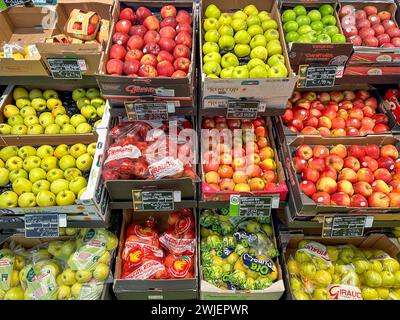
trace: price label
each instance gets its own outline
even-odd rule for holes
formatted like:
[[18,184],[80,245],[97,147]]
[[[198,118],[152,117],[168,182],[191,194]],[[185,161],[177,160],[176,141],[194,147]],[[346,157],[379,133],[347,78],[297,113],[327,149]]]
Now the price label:
[[372,227],[373,216],[360,216],[326,216],[324,217],[322,233],[322,237],[329,238],[329,237],[333,238],[336,237],[340,238],[345,237],[359,237],[364,235],[364,227]]
[[48,61],[52,75],[53,79],[82,79],[81,69],[79,63],[77,59],[48,59]]
[[57,4],[57,0],[32,0],[32,3],[35,5],[55,5]]
[[45,213],[43,214],[25,214],[25,237],[28,238],[54,237],[59,237],[59,214]]
[[257,117],[259,109],[259,102],[251,101],[229,101],[228,104],[226,118],[231,119],[241,119],[246,118],[253,119]]
[[19,5],[22,5],[26,3],[30,2],[30,0],[0,0],[0,11],[2,11],[6,10],[11,7]]
[[134,211],[170,211],[174,210],[174,201],[181,202],[181,191],[150,191],[132,190],[133,203],[133,207]]
[[175,104],[166,102],[143,102],[137,103],[125,102],[125,106],[127,115],[129,121],[144,121],[148,120],[157,121],[167,121],[170,112],[175,112]]
[[242,216],[249,217],[266,216],[270,216],[270,212],[272,203],[272,197],[251,197],[236,195],[232,195],[230,199],[230,205],[229,216]]
[[337,66],[319,66],[299,65],[299,78],[297,88],[305,88],[326,87],[333,87],[335,83],[337,68]]

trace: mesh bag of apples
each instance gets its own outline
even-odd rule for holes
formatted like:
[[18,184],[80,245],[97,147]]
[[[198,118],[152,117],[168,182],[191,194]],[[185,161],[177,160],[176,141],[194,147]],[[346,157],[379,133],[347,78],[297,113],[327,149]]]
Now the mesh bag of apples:
[[168,220],[168,227],[166,231],[160,235],[157,229],[155,219],[151,217],[143,224],[133,224],[129,226],[126,231],[126,239],[124,249],[122,255],[123,262],[122,273],[122,279],[132,279],[136,280],[155,279],[167,279],[194,278],[194,270],[196,245],[195,228],[195,219],[190,209],[182,209],[179,211],[170,213]]
[[399,262],[384,251],[375,249],[358,248],[352,245],[326,246],[318,242],[303,240],[299,242],[298,248],[294,254],[290,256],[287,262],[291,292],[296,300],[400,300],[400,277]]
[[191,122],[183,117],[177,117],[164,122],[152,121],[147,121],[121,122],[110,130],[110,137],[112,142],[107,151],[107,156],[104,162],[103,169],[103,177],[105,181],[114,180],[149,179],[156,180],[167,178],[176,178],[187,177],[195,179],[196,177],[193,165],[194,161],[194,145],[195,133]]

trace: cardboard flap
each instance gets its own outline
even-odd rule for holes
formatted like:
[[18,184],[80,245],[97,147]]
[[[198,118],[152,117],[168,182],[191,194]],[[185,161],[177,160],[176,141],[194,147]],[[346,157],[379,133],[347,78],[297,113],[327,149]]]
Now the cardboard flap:
[[72,54],[76,55],[90,53],[96,53],[100,54],[102,46],[98,43],[73,44],[66,44],[60,43],[56,44],[50,43],[38,43],[37,47],[40,53],[53,54]]

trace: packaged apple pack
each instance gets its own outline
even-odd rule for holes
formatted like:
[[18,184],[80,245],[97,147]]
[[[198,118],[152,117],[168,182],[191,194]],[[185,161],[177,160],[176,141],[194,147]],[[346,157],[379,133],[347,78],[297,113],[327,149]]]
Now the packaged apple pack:
[[176,117],[166,121],[136,121],[132,122],[124,121],[121,122],[110,130],[111,143],[107,151],[107,155],[103,165],[103,177],[105,181],[116,180],[142,180],[146,179],[153,180],[168,178],[174,179],[184,177],[188,177],[195,180],[196,176],[194,167],[195,157],[196,133],[192,130],[193,126],[191,122],[183,117]]
[[168,219],[168,228],[161,236],[157,228],[157,222],[153,217],[149,217],[147,221],[143,224],[130,224],[126,230],[125,242],[122,254],[122,266],[121,279],[143,280],[150,279],[173,279],[194,278],[195,259],[196,247],[195,224],[195,219],[190,209],[182,209],[178,211],[170,213]]
[[66,34],[70,35],[71,37],[87,41],[95,39],[100,26],[100,19],[99,15],[95,12],[90,11],[88,12],[78,9],[73,9],[70,13],[69,18],[65,26],[65,30]]
[[6,300],[12,297],[18,300],[94,300],[101,296],[105,283],[110,281],[109,266],[113,252],[118,245],[118,241],[115,235],[104,229],[83,229],[79,231],[68,228],[73,237],[64,237],[48,242],[43,242],[27,249],[22,242],[22,246],[17,239],[7,243],[7,247],[0,250],[1,272],[3,276],[0,285],[1,297]]
[[326,245],[312,240],[301,240],[298,244],[298,248],[288,257],[287,264],[291,293],[296,300],[400,300],[400,266],[398,261],[383,250],[357,247],[351,244],[333,245]]

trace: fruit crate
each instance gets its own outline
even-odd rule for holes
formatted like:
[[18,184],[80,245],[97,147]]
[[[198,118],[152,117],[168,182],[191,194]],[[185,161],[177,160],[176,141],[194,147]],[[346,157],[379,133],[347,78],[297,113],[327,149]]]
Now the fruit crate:
[[[354,51],[348,62],[348,67],[377,67],[381,66],[392,67],[397,67],[400,63],[400,48],[395,47],[390,48],[378,47],[371,47],[354,45]],[[394,23],[395,28],[399,26],[396,20],[397,7],[396,3],[392,0],[374,1],[362,2],[351,0],[343,0],[339,1],[340,9],[347,5],[352,5],[357,11],[367,6],[375,6],[378,12],[383,11],[388,11],[391,15],[391,19]]]
[[196,86],[196,72],[195,68],[196,48],[196,32],[197,28],[196,9],[196,3],[191,1],[174,1],[172,4],[176,7],[177,11],[181,10],[185,10],[191,13],[193,19],[192,26],[192,44],[190,60],[191,64],[186,77],[182,78],[152,77],[136,77],[108,75],[106,71],[106,66],[109,54],[112,44],[112,38],[115,32],[115,24],[117,23],[120,12],[123,8],[131,8],[135,10],[142,6],[150,9],[157,16],[159,16],[161,8],[165,4],[155,1],[139,1],[129,0],[127,1],[117,1],[113,7],[112,16],[113,20],[111,26],[111,31],[108,43],[106,48],[102,55],[100,66],[96,77],[102,92],[106,98],[110,100],[111,106],[124,106],[124,101],[131,101],[140,98],[151,98],[164,100],[177,101],[184,106],[193,106],[194,96],[193,92]]
[[[80,143],[89,144],[97,141],[98,135],[93,125],[98,121],[98,128],[105,128],[108,126],[109,116],[109,108],[108,106],[104,110],[103,117],[96,116],[96,119],[85,119],[86,122],[90,124],[93,130],[88,133],[54,134],[25,134],[21,135],[5,134],[0,134],[0,146],[14,145],[16,146],[44,144],[55,144],[62,143],[71,144],[76,143],[77,139]],[[76,102],[72,98],[72,91],[77,88],[68,84],[55,84],[51,87],[51,91],[55,89],[66,110],[66,114],[70,117],[75,114],[81,114]],[[4,108],[8,105],[15,105],[15,101],[13,97],[13,91],[18,87],[9,84],[0,100],[0,123],[6,123],[7,119],[4,114]],[[41,111],[36,110],[36,114],[38,117],[40,113],[52,111],[47,107],[45,110]],[[37,89],[37,87],[25,86],[27,90]],[[48,87],[41,87],[39,86],[42,91],[49,89]],[[89,89],[87,87],[83,89]]]
[[202,48],[204,43],[204,31],[202,27],[205,15],[205,11],[208,5],[214,4],[224,12],[232,12],[243,9],[246,5],[253,4],[260,10],[266,10],[271,14],[271,18],[277,22],[278,26],[279,37],[282,49],[282,54],[285,58],[285,64],[288,71],[288,78],[257,78],[253,79],[249,78],[245,79],[215,79],[207,77],[203,72],[203,53],[200,54],[200,75],[201,79],[202,101],[202,108],[206,109],[217,108],[226,108],[231,101],[252,99],[257,101],[266,106],[264,115],[273,115],[282,114],[288,99],[291,95],[297,81],[297,77],[293,73],[289,61],[289,57],[286,49],[280,17],[277,6],[275,1],[270,0],[264,1],[259,0],[255,1],[237,0],[232,2],[204,0],[200,4],[199,22],[200,34],[200,48]]
[[335,214],[356,214],[373,215],[376,220],[400,220],[399,207],[358,207],[344,206],[322,205],[317,204],[309,197],[303,193],[300,187],[300,174],[296,174],[293,162],[293,154],[297,147],[301,145],[308,145],[313,148],[316,145],[321,145],[328,148],[338,144],[343,144],[345,147],[353,145],[358,145],[365,146],[371,144],[376,144],[380,147],[385,145],[392,144],[400,151],[400,140],[399,136],[385,135],[378,135],[366,137],[345,137],[341,139],[337,138],[305,137],[301,137],[290,140],[288,138],[287,143],[282,144],[282,157],[286,174],[288,178],[288,184],[291,196],[289,198],[289,206],[293,219],[317,219],[321,216]]
[[[344,66],[351,55],[354,46],[350,43],[303,43],[295,42],[287,44],[288,55],[289,55],[292,68],[297,73],[300,65],[309,64],[316,64],[331,65]],[[280,14],[287,9],[293,9],[296,5],[301,5],[305,7],[307,11],[313,9],[318,10],[320,4],[329,4],[333,6],[334,10],[333,14],[336,19],[336,26],[339,30],[339,34],[344,34],[340,24],[339,18],[336,11],[337,5],[335,1],[329,0],[318,1],[318,5],[313,1],[309,2],[298,0],[285,0],[280,2]]]
[[[143,224],[150,217],[154,217],[158,222],[161,232],[165,232],[168,225],[168,212],[133,212],[133,210],[124,210],[119,242],[119,247],[118,256],[116,257],[114,278],[113,291],[118,300],[176,300],[180,299],[185,300],[192,300],[197,299],[198,293],[198,266],[196,261],[194,265],[194,278],[174,279],[149,279],[143,280],[121,279],[123,262],[122,257],[125,241],[125,231],[130,223]],[[193,215],[196,220],[196,209],[193,207]],[[197,256],[195,253],[194,257],[196,260]]]
[[[279,197],[280,201],[285,201],[288,193],[288,187],[287,189],[286,179],[282,164],[278,156],[278,150],[275,143],[275,138],[273,134],[273,131],[271,118],[266,118],[268,133],[268,137],[267,137],[271,147],[274,151],[274,160],[276,164],[276,170],[278,179],[278,182],[275,186],[275,188],[270,190],[252,191],[248,193],[246,192],[240,192],[225,190],[214,190],[206,181],[202,181],[201,185],[202,191],[202,197],[203,201],[229,201],[231,196],[231,195],[240,194],[244,196],[273,196],[275,195]],[[201,177],[205,178],[205,174],[202,168],[201,173]]]
[[[381,250],[389,254],[393,258],[397,260],[399,259],[400,251],[399,247],[385,235],[373,233],[366,237],[348,238],[344,239],[336,238],[325,238],[313,236],[306,236],[302,234],[295,234],[291,235],[287,243],[284,247],[282,251],[285,262],[284,267],[283,265],[285,276],[284,280],[287,291],[287,298],[290,300],[295,300],[290,285],[290,278],[287,263],[290,257],[294,257],[300,242],[304,240],[313,241],[317,242],[325,246],[329,246],[352,245],[359,248]],[[335,289],[341,286],[331,285],[328,290],[333,290],[332,295],[335,295]],[[332,297],[335,300],[346,300],[347,297],[342,297],[342,299],[338,299],[339,293],[336,298]],[[348,289],[350,288],[347,286],[343,285],[343,288]]]
[[[278,279],[268,288],[261,290],[228,290],[220,288],[204,280],[201,261],[201,249],[198,252],[199,274],[200,274],[199,281],[199,287],[200,285],[199,294],[201,300],[279,300],[282,296],[285,290],[285,285],[283,279],[283,271],[281,266],[279,256],[273,259],[277,267],[278,275]],[[277,236],[271,214],[270,225],[272,229],[272,237],[270,237],[276,249],[279,249],[277,243]],[[198,248],[201,248],[201,237],[199,235],[198,240]],[[199,223],[198,228],[200,231],[201,227]],[[222,209],[212,209],[217,211]]]
[[[377,114],[382,114],[388,116],[388,122],[387,124],[390,129],[387,134],[396,134],[400,133],[400,127],[395,118],[391,110],[390,110],[384,105],[383,100],[378,91],[374,88],[363,87],[363,90],[368,90],[372,97],[374,97],[378,100]],[[283,123],[282,117],[275,116],[273,120],[280,143],[285,143],[286,137],[291,138],[300,136],[304,137],[313,136],[305,134],[296,133],[289,129],[288,126]],[[386,133],[367,133],[369,134],[358,135],[361,137],[365,137],[377,135],[386,134]],[[316,89],[315,91],[317,94],[326,90],[320,89]],[[345,90],[350,88],[345,86],[341,87],[339,91]],[[335,138],[335,136],[326,136],[330,138]],[[349,90],[354,90],[353,85]],[[343,136],[338,136],[338,138],[343,138]],[[362,88],[360,87],[357,86],[357,88]],[[294,104],[291,106],[294,107]],[[301,92],[301,94],[305,91]]]

